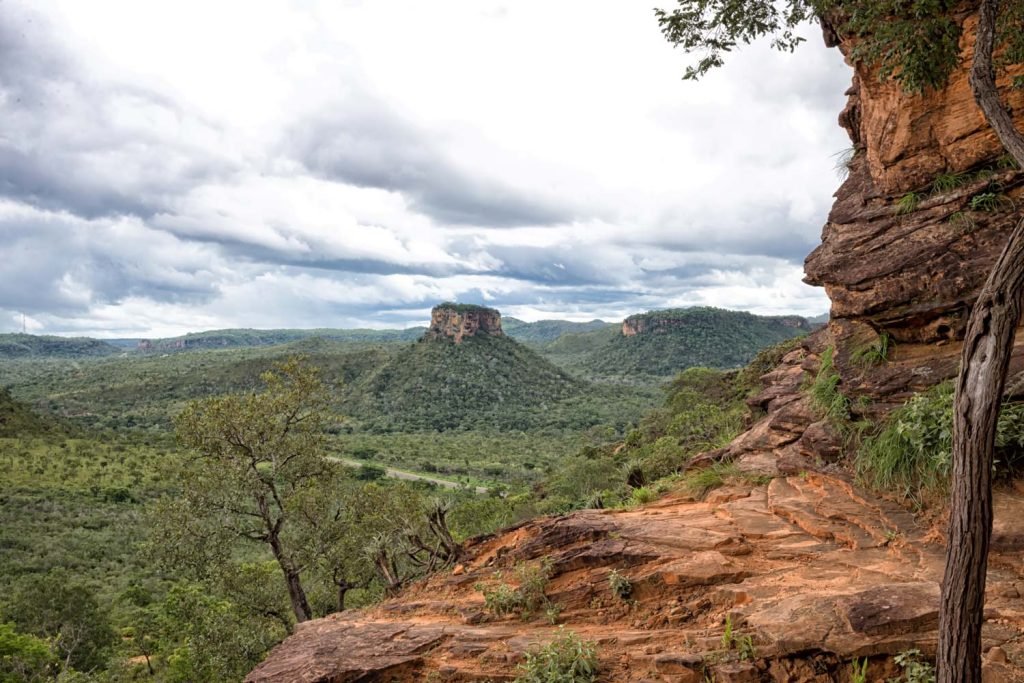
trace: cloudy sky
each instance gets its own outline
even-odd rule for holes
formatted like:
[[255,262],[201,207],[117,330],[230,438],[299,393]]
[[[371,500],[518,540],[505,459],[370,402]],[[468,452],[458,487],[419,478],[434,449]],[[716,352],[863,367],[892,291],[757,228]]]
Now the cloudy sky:
[[617,319],[647,309],[704,304],[764,313],[819,314],[829,307],[822,291],[801,284],[802,260],[817,242],[837,181],[834,155],[849,144],[836,121],[850,77],[837,52],[824,49],[814,28],[796,55],[779,55],[760,45],[736,54],[727,68],[697,84],[680,80],[687,57],[663,42],[649,3],[626,0],[260,0],[0,0],[0,332],[28,327],[31,332],[104,336],[164,336],[219,327],[398,327],[421,323],[442,299],[487,304],[519,318]]

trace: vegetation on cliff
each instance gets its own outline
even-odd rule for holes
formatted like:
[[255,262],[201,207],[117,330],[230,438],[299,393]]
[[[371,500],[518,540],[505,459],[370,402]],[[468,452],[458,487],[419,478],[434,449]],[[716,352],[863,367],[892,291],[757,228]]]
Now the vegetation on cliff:
[[[655,11],[666,39],[687,51],[702,53],[697,63],[687,68],[685,78],[696,79],[724,63],[724,55],[735,46],[768,36],[776,49],[793,51],[802,41],[795,28],[810,19],[817,19],[825,29],[827,40],[844,43],[847,56],[874,77],[898,82],[906,92],[921,94],[946,88],[961,63],[961,40],[968,31],[966,17],[974,18],[969,87],[991,133],[1019,168],[1024,168],[1024,133],[1016,127],[1013,109],[1000,92],[997,70],[1014,88],[1021,85],[1020,67],[1024,62],[1023,11],[1019,3],[984,0],[967,6],[926,0],[895,4],[876,0],[841,3],[834,0],[802,0],[781,5],[765,0],[737,4],[731,0],[677,0],[677,8]],[[957,335],[964,341],[954,403],[949,548],[941,598],[940,631],[937,657],[939,681],[978,681],[981,676],[981,643],[988,551],[993,530],[992,475],[1001,402],[1016,332],[1021,320],[1024,291],[1024,221],[1015,216],[1017,224],[1009,235],[973,301],[968,325]],[[896,203],[895,214],[913,213],[919,204],[916,193],[907,193]],[[971,210],[997,208],[997,198],[971,199]],[[857,141],[861,131],[851,132]]]
[[[590,349],[584,358],[578,361],[580,369],[590,375],[604,377],[672,376],[689,367],[738,368],[748,364],[760,350],[790,338],[805,334],[812,328],[805,320],[793,317],[770,317],[707,307],[696,307],[652,312],[628,318],[622,326],[636,332],[629,335],[616,334]],[[563,349],[568,343],[566,339],[562,344]]]

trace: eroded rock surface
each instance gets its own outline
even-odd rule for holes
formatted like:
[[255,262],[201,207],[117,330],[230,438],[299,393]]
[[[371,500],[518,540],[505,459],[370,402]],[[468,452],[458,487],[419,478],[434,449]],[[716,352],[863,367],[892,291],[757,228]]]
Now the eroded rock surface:
[[[871,681],[895,674],[889,656],[913,647],[929,653],[934,647],[943,552],[905,510],[871,498],[844,479],[816,473],[774,478],[768,485],[721,488],[703,501],[674,496],[642,509],[623,511],[584,511],[562,517],[537,520],[470,546],[467,559],[456,571],[440,574],[371,610],[350,612],[311,622],[283,643],[246,679],[251,683],[379,681],[509,681],[528,648],[556,637],[563,626],[598,644],[602,681],[702,681],[706,672],[717,680],[844,681],[852,657],[872,657]],[[1024,607],[1017,591],[1024,586],[1021,542],[1008,531],[1024,516],[1024,497],[1009,491],[999,494],[997,540],[990,572],[985,646],[1007,661],[988,661],[989,680],[1024,680]],[[562,608],[555,627],[538,615],[528,621],[490,616],[475,585],[510,581],[510,569],[520,562],[539,562],[543,557],[551,561],[553,574],[546,596]],[[607,578],[613,569],[627,577],[634,588],[628,602],[613,595]],[[737,644],[745,636],[751,637],[754,652],[742,659]],[[732,647],[722,647],[727,619],[735,632]]]
[[433,308],[431,314],[431,323],[425,335],[425,339],[444,339],[460,343],[467,338],[475,336],[503,336],[500,313],[495,309],[479,306],[446,303]]
[[[806,282],[825,287],[832,303],[831,312],[839,348],[855,349],[857,344],[870,343],[870,333],[884,332],[896,342],[893,355],[915,374],[891,378],[890,386],[874,386],[882,392],[908,391],[946,379],[953,373],[971,305],[1011,230],[1024,214],[1024,174],[1006,162],[1003,150],[975,103],[967,78],[975,37],[976,16],[964,13],[961,46],[963,62],[944,89],[920,94],[904,93],[896,82],[881,82],[869,66],[853,63],[855,74],[840,121],[849,133],[853,151],[848,177],[839,190],[819,245],[805,260]],[[1001,96],[1013,111],[1019,127],[1024,127],[1024,90],[1010,88],[1010,78],[1000,80]],[[857,370],[841,357],[844,379]],[[852,43],[839,41],[839,47],[848,57]],[[1018,345],[1024,345],[1024,335],[1018,335]]]

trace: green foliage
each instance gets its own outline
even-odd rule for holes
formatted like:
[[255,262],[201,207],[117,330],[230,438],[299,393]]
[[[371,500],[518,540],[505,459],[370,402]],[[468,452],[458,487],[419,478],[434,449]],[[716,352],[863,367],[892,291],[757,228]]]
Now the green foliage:
[[896,211],[897,215],[907,215],[916,211],[921,200],[921,196],[914,192],[908,192],[899,199],[896,204]]
[[503,582],[493,586],[478,584],[474,587],[483,594],[486,609],[495,616],[517,615],[526,620],[545,610],[551,615],[550,609],[553,605],[546,596],[546,589],[551,576],[552,564],[548,557],[536,563],[519,563],[514,570],[515,586]]
[[[940,494],[945,490],[950,472],[952,452],[952,416],[954,393],[952,383],[946,382],[913,397],[906,404],[891,412],[879,432],[865,439],[857,459],[857,471],[868,483],[881,489],[893,490],[917,500]],[[1003,405],[998,424],[996,442],[997,452],[1015,451],[1024,446],[1024,404],[1012,403]]]
[[735,638],[731,614],[726,616],[723,634],[721,637],[720,642],[723,649],[730,650],[735,646]]
[[902,676],[897,679],[889,679],[889,683],[935,683],[936,675],[934,666],[923,659],[922,653],[916,649],[911,649],[897,655],[893,660],[902,668]]
[[3,606],[3,620],[15,623],[19,631],[48,640],[59,658],[78,670],[87,671],[104,667],[115,639],[115,635],[105,610],[101,608],[92,590],[87,586],[77,581],[66,570],[54,569],[47,573],[24,578]]
[[633,590],[633,586],[631,581],[627,577],[616,570],[612,569],[608,576],[609,587],[612,593],[618,598],[623,601],[627,601],[631,598]]
[[940,195],[945,194],[965,185],[970,180],[970,176],[965,173],[944,173],[937,176],[932,183],[930,193],[933,195]]
[[575,633],[560,631],[559,636],[548,644],[533,649],[527,653],[524,663],[519,667],[520,675],[515,679],[517,683],[592,683],[596,681],[598,672],[597,649],[595,643],[581,640]]
[[945,383],[929,391],[915,396],[889,415],[881,431],[865,440],[857,460],[857,472],[872,485],[880,488],[899,491],[904,495],[918,498],[923,493],[942,491],[949,474],[952,442],[952,417],[953,391],[951,383]]
[[688,472],[684,477],[682,484],[684,489],[698,498],[702,498],[711,491],[724,485],[731,479],[738,477],[740,473],[733,462],[717,462],[709,466]]
[[142,340],[139,350],[146,352],[158,352],[162,353],[218,349],[247,348],[273,346],[297,342],[312,341],[314,347],[321,341],[352,343],[371,343],[406,342],[415,340],[424,332],[423,327],[398,330],[394,329],[373,330],[369,329],[270,329],[266,330],[250,329],[231,329],[213,330],[187,334],[179,337],[162,339]]
[[888,361],[889,354],[894,344],[889,334],[883,331],[878,336],[876,340],[870,343],[853,350],[851,354],[851,362],[862,367],[868,367],[882,364]]
[[52,425],[34,412],[23,403],[15,400],[11,395],[9,389],[0,387],[0,438],[7,437],[27,437],[42,434],[52,429]]
[[758,316],[748,313],[705,307],[650,312],[628,318],[626,322],[645,330],[633,336],[617,335],[593,349],[584,364],[585,371],[591,375],[605,377],[650,375],[668,377],[691,367],[721,368],[739,368],[750,362],[758,352],[766,347],[806,333],[812,328],[803,318]]
[[365,428],[375,431],[449,430],[482,427],[505,429],[526,429],[559,417],[553,410],[560,401],[583,396],[585,385],[557,368],[530,349],[506,337],[470,337],[457,344],[442,340],[425,340],[405,348],[392,359],[355,384],[343,404],[346,412],[361,419]]
[[66,358],[71,359],[108,356],[123,351],[119,347],[96,339],[33,335],[17,333],[0,334],[0,359],[33,358]]
[[502,317],[502,327],[505,334],[520,342],[536,346],[543,352],[549,345],[568,335],[577,335],[598,330],[615,330],[618,326],[612,323],[596,320],[581,323],[561,320],[544,320],[528,323],[514,318]]
[[178,584],[171,589],[164,600],[137,607],[131,626],[126,633],[132,647],[129,654],[146,658],[150,666],[159,673],[159,680],[175,683],[240,680],[285,633],[277,619],[253,614],[224,599],[211,594],[206,588],[198,584]]
[[769,0],[677,0],[677,6],[670,11],[654,10],[663,34],[668,41],[689,53],[697,52],[702,56],[686,70],[684,78],[695,79],[724,64],[725,55],[737,47],[768,36],[774,49],[791,52],[803,41],[798,32],[798,26],[816,17],[826,17],[828,25],[843,34],[851,34],[857,37],[853,52],[854,59],[876,65],[882,79],[896,79],[910,93],[941,87],[958,63],[960,27],[953,12],[955,5],[951,0],[914,0],[898,3],[875,1],[842,4],[834,0],[788,0],[780,4]]
[[863,660],[855,658],[851,663],[850,672],[850,683],[868,683],[867,674],[869,660],[865,657]]
[[839,423],[849,419],[850,400],[838,389],[841,379],[834,362],[834,347],[829,347],[822,353],[819,371],[810,386],[808,392],[813,404],[824,417],[834,423]]
[[970,203],[970,209],[974,211],[989,212],[994,212],[1012,210],[1016,207],[1014,203],[1008,196],[1000,192],[994,191],[987,191],[978,194],[971,198]]
[[500,315],[499,311],[493,308],[472,304],[467,304],[448,301],[435,306],[433,310],[444,309],[451,310],[458,313],[468,313],[472,312],[479,313],[484,313],[492,315]]
[[792,52],[803,40],[796,31],[797,27],[812,17],[816,8],[812,3],[799,0],[790,0],[784,4],[763,0],[752,2],[740,0],[679,0],[678,7],[670,11],[656,9],[655,13],[663,34],[668,41],[688,52],[699,52],[703,55],[696,64],[687,67],[684,78],[693,80],[724,64],[724,53],[730,52],[740,44],[747,44],[766,36],[772,36],[772,46],[776,49]]
[[656,492],[646,487],[640,487],[632,490],[629,498],[628,505],[634,507],[641,506],[657,500],[658,496]]
[[57,659],[46,640],[17,631],[14,624],[0,622],[0,683],[34,683],[52,679],[52,675],[57,669]]

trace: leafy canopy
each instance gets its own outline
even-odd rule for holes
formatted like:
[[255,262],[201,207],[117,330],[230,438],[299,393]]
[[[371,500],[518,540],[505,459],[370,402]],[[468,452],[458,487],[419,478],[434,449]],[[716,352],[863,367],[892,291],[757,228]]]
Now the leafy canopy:
[[[953,0],[787,0],[781,3],[774,0],[677,0],[677,8],[655,10],[663,35],[675,46],[701,55],[697,62],[686,69],[684,78],[694,80],[723,65],[726,53],[762,38],[770,38],[772,48],[790,53],[803,41],[798,28],[813,19],[818,19],[826,28],[853,39],[851,58],[875,66],[882,80],[895,79],[906,91],[915,92],[942,87],[959,62],[961,27],[956,14],[958,3]],[[1024,63],[1024,10],[1019,3],[1005,3],[999,19],[999,42],[1005,48],[1000,66]]]

